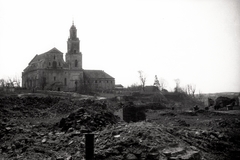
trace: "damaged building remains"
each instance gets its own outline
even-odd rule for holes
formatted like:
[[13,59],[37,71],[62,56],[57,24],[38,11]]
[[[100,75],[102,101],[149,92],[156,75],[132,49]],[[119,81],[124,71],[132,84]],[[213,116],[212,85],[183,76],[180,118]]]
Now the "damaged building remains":
[[68,91],[85,91],[96,90],[101,91],[106,90],[110,90],[114,89],[115,84],[115,80],[113,77],[101,70],[84,70],[82,67],[82,54],[80,51],[80,41],[77,35],[77,29],[73,23],[70,29],[70,36],[67,42],[67,52],[65,56],[65,62],[63,58],[63,53],[56,48],[54,48],[44,53],[35,56],[29,63],[22,73],[22,84],[24,88],[31,89],[49,90]]

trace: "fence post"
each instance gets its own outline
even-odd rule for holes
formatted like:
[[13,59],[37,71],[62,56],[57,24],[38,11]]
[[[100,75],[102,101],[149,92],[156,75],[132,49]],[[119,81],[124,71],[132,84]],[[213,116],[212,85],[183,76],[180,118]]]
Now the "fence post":
[[85,150],[86,160],[94,160],[94,134],[85,134]]

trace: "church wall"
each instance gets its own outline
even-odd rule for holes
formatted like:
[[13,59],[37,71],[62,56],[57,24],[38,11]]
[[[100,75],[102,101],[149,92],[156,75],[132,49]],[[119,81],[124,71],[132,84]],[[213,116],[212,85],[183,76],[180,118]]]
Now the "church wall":
[[63,53],[58,50],[54,48],[47,52],[39,55],[36,55],[26,68],[22,74],[22,81],[23,87],[30,89],[34,88],[37,89],[51,90],[72,91],[82,91],[87,88],[89,88],[92,90],[110,90],[114,89],[115,83],[114,78],[100,78],[84,79],[83,75],[82,62],[82,54],[80,51],[80,42],[76,35],[77,31],[74,25],[70,28],[70,37],[67,43],[68,51],[65,56],[66,56],[66,63],[63,58]]
[[[48,70],[44,70],[46,71],[45,76],[46,74],[46,81],[47,85],[46,83],[47,88],[46,89],[54,90],[58,90],[56,89],[56,84],[58,85],[62,84],[63,80],[63,70],[59,69],[50,69]],[[54,83],[55,85],[53,85]]]
[[38,78],[38,73],[36,69],[35,71],[31,71],[26,74],[23,74],[22,77],[22,81],[23,87],[27,88],[28,89],[36,88],[38,85],[38,81],[37,76]]
[[115,80],[113,79],[105,78],[107,79],[103,78],[101,79],[97,79],[85,80],[84,83],[87,87],[88,85],[90,89],[93,90],[103,91],[106,90],[110,90],[114,89],[115,84]]
[[82,69],[82,54],[80,53],[76,54],[66,54],[66,61],[69,65],[70,63],[70,69]]
[[23,74],[22,77],[23,83],[23,87],[27,87],[25,88],[30,89],[36,88],[34,89],[54,90],[58,90],[58,88],[62,91],[80,91],[83,86],[83,71],[81,70],[58,69],[57,69],[38,69],[40,70],[31,71]]
[[62,54],[50,53],[46,58],[46,60],[44,68],[54,68],[59,69],[63,68],[64,60],[63,61],[63,56]]
[[69,91],[80,91],[81,89],[82,84],[83,86],[83,71],[79,70],[73,70],[68,72],[68,76],[66,77],[67,79],[67,86]]

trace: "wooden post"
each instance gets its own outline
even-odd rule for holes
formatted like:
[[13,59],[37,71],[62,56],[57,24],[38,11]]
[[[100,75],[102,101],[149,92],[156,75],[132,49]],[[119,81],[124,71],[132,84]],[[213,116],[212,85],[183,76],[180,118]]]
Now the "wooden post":
[[85,134],[85,150],[86,160],[94,160],[94,134]]

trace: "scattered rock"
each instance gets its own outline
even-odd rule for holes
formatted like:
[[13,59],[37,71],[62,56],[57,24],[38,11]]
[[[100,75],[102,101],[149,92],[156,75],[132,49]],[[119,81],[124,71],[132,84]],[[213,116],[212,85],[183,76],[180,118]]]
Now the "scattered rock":
[[138,158],[133,154],[130,153],[126,155],[126,160],[138,160]]

